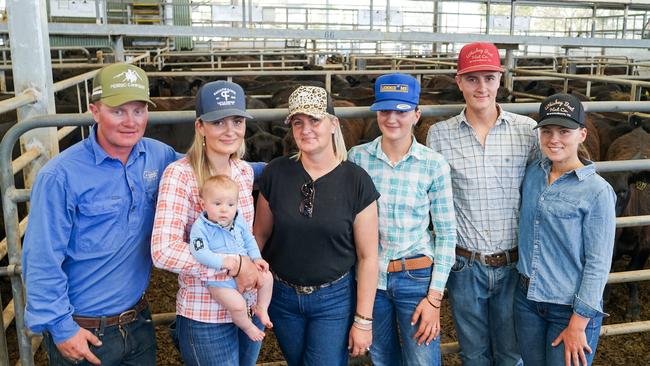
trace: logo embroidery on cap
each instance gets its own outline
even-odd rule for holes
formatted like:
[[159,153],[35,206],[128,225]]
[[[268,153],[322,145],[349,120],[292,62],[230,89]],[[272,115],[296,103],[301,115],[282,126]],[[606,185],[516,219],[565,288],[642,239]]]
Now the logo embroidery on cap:
[[560,115],[571,117],[571,112],[572,114],[576,107],[572,107],[568,101],[563,101],[556,99],[544,106],[544,108],[547,114]]
[[227,106],[234,105],[236,101],[237,93],[233,89],[227,88],[222,88],[212,93],[216,98],[217,104],[221,106]]
[[408,93],[409,91],[408,85],[404,84],[384,84],[380,86],[380,92],[393,92]]
[[123,88],[128,88],[135,87],[141,89],[145,89],[142,78],[138,73],[131,69],[127,69],[127,70],[114,76],[113,79],[117,79],[122,78],[121,82],[117,82],[110,85],[110,89]]
[[410,109],[411,107],[410,105],[406,104],[398,104],[397,103],[396,108],[402,110]]
[[481,61],[493,59],[494,55],[488,50],[480,48],[477,48],[473,50],[469,52],[468,52],[466,57],[469,61],[470,63],[475,62],[481,62]]

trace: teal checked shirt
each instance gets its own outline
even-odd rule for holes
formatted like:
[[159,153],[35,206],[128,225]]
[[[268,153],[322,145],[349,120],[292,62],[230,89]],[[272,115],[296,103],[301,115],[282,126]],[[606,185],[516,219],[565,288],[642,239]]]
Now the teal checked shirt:
[[[379,213],[379,289],[386,290],[388,264],[391,260],[423,254],[434,260],[430,288],[440,292],[444,291],[449,272],[455,260],[456,230],[456,223],[449,166],[443,156],[420,144],[414,139],[408,153],[394,165],[381,149],[381,136],[374,141],[354,147],[348,153],[349,160],[364,168],[371,177],[381,195],[378,201]],[[433,223],[434,233],[428,230],[429,222],[429,214]]]

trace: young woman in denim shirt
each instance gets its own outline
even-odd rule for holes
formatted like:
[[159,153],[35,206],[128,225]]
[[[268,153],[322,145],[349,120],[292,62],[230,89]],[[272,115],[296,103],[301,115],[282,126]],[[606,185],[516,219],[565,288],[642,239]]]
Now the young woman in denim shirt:
[[586,138],[584,110],[578,98],[565,94],[556,94],[543,101],[540,108],[539,132],[540,146],[545,157],[529,166],[524,180],[519,231],[519,261],[517,267],[520,274],[520,283],[515,294],[515,327],[522,358],[526,366],[545,365],[590,365],[594,357],[603,316],[602,296],[611,262],[615,230],[615,195],[610,185],[595,173],[594,163],[578,157],[578,147]]

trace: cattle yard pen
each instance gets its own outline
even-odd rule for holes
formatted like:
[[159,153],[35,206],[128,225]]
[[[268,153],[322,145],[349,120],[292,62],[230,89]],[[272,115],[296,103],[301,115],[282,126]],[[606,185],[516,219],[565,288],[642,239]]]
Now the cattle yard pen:
[[[34,146],[12,162],[11,155],[14,144],[25,131],[41,127],[62,127],[57,133],[60,140],[79,126],[89,126],[92,122],[88,114],[60,114],[38,117],[19,123],[8,132],[0,146],[0,176],[2,183],[4,220],[7,238],[0,243],[0,258],[9,255],[9,265],[0,269],[0,276],[10,276],[14,300],[9,303],[0,320],[0,364],[8,364],[6,330],[12,320],[16,321],[20,359],[23,365],[33,365],[33,354],[42,340],[38,335],[28,334],[24,331],[24,297],[21,276],[20,240],[26,228],[27,218],[19,219],[17,205],[29,200],[29,190],[16,188],[14,175],[45,153]],[[419,80],[436,75],[455,75],[454,60],[441,55],[434,58],[392,58],[388,65],[367,65],[368,69],[354,69],[360,63],[351,56],[346,61],[348,69],[328,69],[315,71],[295,70],[258,72],[253,66],[245,71],[235,71],[231,68],[218,71],[148,72],[151,77],[181,77],[188,76],[232,79],[241,76],[304,76],[323,77],[326,88],[331,90],[333,76],[378,75],[386,73],[387,69],[379,70],[374,68],[382,66],[405,73],[414,74]],[[650,83],[641,81],[642,77],[622,75],[604,77],[597,75],[578,75],[556,72],[557,69],[567,70],[572,63],[577,67],[586,67],[599,74],[609,65],[626,66],[627,70],[648,67],[647,63],[605,58],[568,59],[559,57],[539,57],[553,60],[551,65],[513,67],[517,60],[510,54],[508,71],[506,75],[507,86],[511,91],[514,81],[543,80],[564,80],[565,90],[570,79],[582,79],[588,82],[601,81],[632,86],[631,100],[638,100],[641,94],[634,92],[641,87],[649,88]],[[589,112],[650,112],[650,103],[628,102],[585,102],[585,110]],[[79,111],[88,103],[88,82],[97,71],[90,71],[78,76],[58,82],[53,85],[54,93],[76,85],[77,106]],[[650,159],[595,163],[599,172],[613,172],[627,170],[650,170]],[[195,117],[194,112],[151,112],[150,124],[192,123]],[[650,321],[607,325],[602,328],[602,335],[614,335],[650,331]],[[0,114],[37,101],[37,94],[29,90],[13,98],[0,102]],[[609,283],[615,283],[650,280],[650,270],[610,273]],[[167,51],[159,50],[152,53],[134,54],[131,62],[136,62],[140,65],[165,65],[164,56]],[[422,117],[457,114],[463,105],[450,105],[422,106]],[[276,109],[249,110],[258,121],[282,120],[286,110]],[[338,116],[344,118],[363,118],[373,116],[367,107],[336,108]],[[536,112],[539,103],[518,103],[514,104],[500,104],[504,109],[521,114]],[[650,216],[617,218],[617,227],[650,225]],[[174,319],[174,313],[154,314],[154,323],[164,323]],[[102,67],[102,64],[74,64],[60,63],[60,68]],[[459,351],[457,343],[442,344],[443,354]],[[264,53],[251,52],[251,56],[258,54],[260,66],[269,61],[264,59]],[[385,61],[390,59],[383,57],[365,57],[369,60]],[[254,64],[259,61],[238,61]],[[235,64],[223,64],[220,66],[235,66]],[[284,56],[294,54],[278,52]],[[317,57],[322,54],[316,53],[310,56]],[[294,67],[281,65],[290,69]]]
[[[6,238],[0,245],[0,254],[8,253],[10,263],[5,267],[0,267],[0,276],[10,276],[14,299],[3,312],[0,322],[2,329],[0,333],[0,364],[9,364],[9,357],[7,347],[6,330],[13,318],[16,325],[21,365],[33,365],[33,354],[42,340],[39,335],[28,333],[24,325],[24,290],[21,275],[21,239],[26,226],[26,218],[19,222],[17,203],[27,202],[29,198],[29,189],[16,188],[14,175],[29,163],[40,156],[42,152],[34,148],[12,162],[12,149],[23,133],[36,128],[47,127],[69,127],[88,126],[93,123],[89,114],[59,114],[35,117],[17,124],[8,131],[0,145],[0,180],[3,196],[3,209]],[[650,103],[629,101],[631,102],[584,102],[586,112],[650,112]],[[650,159],[609,162],[595,162],[598,172],[614,172],[630,170],[650,170]],[[193,123],[195,116],[193,111],[185,112],[150,112],[149,124]],[[607,335],[627,334],[650,331],[650,320],[639,322],[604,325],[600,334]],[[608,283],[617,283],[650,280],[650,270],[611,273]],[[422,106],[422,117],[446,115],[459,113],[463,106],[458,104],[450,105]],[[31,93],[26,93],[0,103],[0,113],[35,101],[36,97]],[[256,120],[265,121],[282,119],[287,112],[282,109],[249,110]],[[369,117],[373,115],[366,107],[337,108],[337,115],[342,118]],[[500,104],[504,109],[516,113],[534,113],[539,107],[539,103],[517,103],[515,104]],[[617,218],[617,227],[650,225],[650,215],[644,216]],[[95,73],[93,71],[58,84],[57,88],[64,88],[80,82],[86,82]],[[165,323],[174,318],[173,312],[163,314],[154,314],[154,323]],[[449,343],[441,345],[444,354],[458,352],[458,343]],[[447,73],[454,70],[417,70],[408,73],[428,74]],[[334,73],[351,74],[363,73],[370,74],[379,74],[386,71],[337,71]],[[210,76],[227,76],[226,73],[205,72]],[[230,77],[237,76],[237,72],[229,72]],[[167,75],[167,73],[152,73],[152,75]],[[326,77],[331,79],[331,73],[325,72]],[[311,74],[301,70],[301,74]]]

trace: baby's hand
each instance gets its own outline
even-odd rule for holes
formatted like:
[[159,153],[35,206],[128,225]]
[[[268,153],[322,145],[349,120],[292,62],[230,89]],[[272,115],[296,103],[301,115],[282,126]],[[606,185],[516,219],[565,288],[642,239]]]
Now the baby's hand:
[[269,269],[269,264],[264,259],[260,258],[259,259],[255,259],[254,262],[258,270],[263,272],[267,272]]

